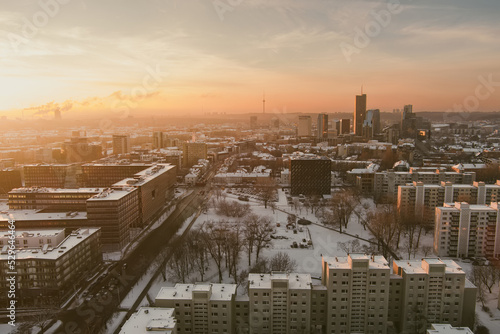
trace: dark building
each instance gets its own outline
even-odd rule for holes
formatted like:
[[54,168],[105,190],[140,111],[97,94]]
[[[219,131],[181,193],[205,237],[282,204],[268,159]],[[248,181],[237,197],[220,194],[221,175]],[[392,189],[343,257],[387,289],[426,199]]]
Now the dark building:
[[325,157],[317,157],[297,157],[291,158],[290,163],[291,191],[292,196],[301,194],[306,195],[323,195],[330,194],[331,190],[331,160]]
[[207,143],[187,142],[183,144],[183,160],[182,164],[183,168],[189,168],[197,164],[199,159],[207,159]]
[[8,169],[0,170],[0,195],[4,195],[6,194],[13,189],[16,188],[22,187],[21,171],[16,169],[12,169],[10,168]]
[[68,141],[64,142],[62,149],[61,148],[60,162],[70,163],[77,162],[93,161],[102,158],[102,146],[100,145],[89,144],[87,137],[73,137]]
[[127,178],[113,185],[113,187],[133,187],[138,189],[139,207],[139,223],[135,227],[147,226],[155,217],[157,213],[161,211],[172,197],[176,180],[176,166],[167,164],[159,164],[135,174],[133,178]]
[[320,139],[324,139],[328,138],[328,115],[326,114],[320,114],[318,115],[317,128],[317,138]]
[[116,155],[130,153],[131,148],[130,145],[130,137],[127,135],[120,135],[116,134],[112,136],[113,148],[113,154]]
[[105,163],[101,164],[97,163],[91,163],[82,165],[82,171],[79,177],[79,185],[82,187],[109,187],[123,179],[133,177],[135,174],[152,166],[152,164],[138,163]]
[[363,134],[363,123],[365,119],[366,114],[367,98],[366,94],[361,94],[363,95],[357,95],[356,98],[356,103],[354,115],[354,132],[356,136],[362,136]]
[[350,132],[350,119],[341,119],[340,122],[340,130],[338,130],[338,134],[349,134]]
[[76,187],[76,166],[69,164],[38,164],[34,165],[26,165],[23,167],[25,187],[37,187],[60,188],[69,188]]
[[137,225],[139,219],[139,199],[137,189],[131,187],[127,188],[123,187],[118,189],[109,189],[94,196],[87,200],[87,226],[92,227],[101,227],[101,239],[104,251],[113,251],[122,249],[130,240],[130,227]]

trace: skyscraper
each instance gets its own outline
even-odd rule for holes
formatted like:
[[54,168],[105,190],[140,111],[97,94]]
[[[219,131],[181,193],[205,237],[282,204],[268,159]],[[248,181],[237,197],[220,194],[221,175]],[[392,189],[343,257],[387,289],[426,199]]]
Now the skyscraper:
[[363,136],[369,139],[373,138],[374,136],[380,132],[380,110],[378,109],[372,109],[367,111],[364,122],[363,123]]
[[164,137],[163,132],[159,131],[155,131],[154,133],[153,131],[153,149],[159,149],[165,147],[164,144]]
[[311,136],[311,126],[312,128],[311,116],[299,116],[298,127],[297,135],[300,137],[306,137]]
[[113,154],[125,154],[130,152],[129,137],[128,135],[113,135],[112,142],[113,140]]
[[338,129],[338,133],[341,134],[349,134],[350,132],[350,119],[341,119],[340,122],[340,132]]
[[354,114],[354,131],[355,135],[360,136],[364,135],[363,134],[363,124],[366,114],[367,97],[366,94],[356,95],[356,108]]
[[328,115],[326,114],[318,114],[317,129],[317,138],[328,138]]

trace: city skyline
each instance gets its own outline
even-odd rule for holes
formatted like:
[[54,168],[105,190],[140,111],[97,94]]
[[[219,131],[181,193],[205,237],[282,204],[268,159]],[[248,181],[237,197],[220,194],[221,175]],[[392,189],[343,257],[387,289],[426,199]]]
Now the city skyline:
[[[465,1],[421,2],[404,1],[398,2],[352,1],[347,4],[336,1],[236,1],[190,2],[168,1],[144,3],[122,2],[95,3],[55,0],[40,3],[28,0],[5,4],[0,18],[2,63],[0,116],[46,118],[60,109],[63,118],[95,118],[127,107],[132,116],[152,115],[201,114],[208,112],[243,113],[262,112],[262,92],[265,91],[266,113],[286,111],[319,113],[353,112],[352,96],[359,93],[362,84],[370,100],[367,108],[388,111],[413,103],[417,111],[498,111],[500,95],[494,93],[500,83],[498,57],[500,50],[496,40],[499,30],[496,20],[499,4],[491,0],[471,4]],[[480,102],[458,109],[473,96]]]

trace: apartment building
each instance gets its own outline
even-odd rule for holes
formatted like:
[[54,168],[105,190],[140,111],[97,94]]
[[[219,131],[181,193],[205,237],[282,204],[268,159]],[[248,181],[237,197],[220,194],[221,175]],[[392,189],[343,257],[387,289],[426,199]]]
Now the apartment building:
[[498,230],[500,216],[499,212],[500,208],[497,202],[494,202],[489,205],[473,205],[466,203],[457,203],[451,204],[445,204],[441,207],[437,207],[436,212],[434,242],[434,251],[438,256],[461,257],[486,257],[491,258],[500,256],[500,245],[499,228]]
[[473,326],[475,314],[476,292],[476,287],[467,280],[465,272],[453,260],[442,260],[437,258],[420,260],[397,260],[393,261],[393,275],[390,288],[391,301],[390,308],[391,319],[396,328],[403,332],[414,332],[418,330],[425,330],[430,323],[446,323],[455,326]]
[[235,304],[236,290],[237,286],[234,284],[177,284],[173,287],[163,287],[156,296],[155,303],[156,307],[175,308],[175,317],[177,321],[177,329],[179,334],[184,333],[200,334],[215,333],[235,333]]
[[427,330],[427,334],[475,334],[467,327],[454,327],[448,324],[432,324],[430,329]]
[[416,171],[411,168],[409,172],[397,172],[392,170],[375,173],[374,178],[373,192],[375,197],[391,199],[395,202],[397,201],[398,191],[398,187],[413,182],[421,182],[424,184],[439,184],[442,182],[451,182],[455,184],[473,184],[475,177],[475,173],[471,172],[460,173],[456,172],[447,172],[437,169],[434,171]]
[[174,287],[163,287],[156,297],[155,306],[174,308],[179,333],[210,333],[293,334],[303,333],[316,334],[363,333],[368,334],[385,334],[391,326],[399,331],[409,332],[417,326],[424,331],[431,322],[435,322],[472,326],[474,321],[476,289],[465,277],[464,271],[452,260],[426,259],[419,261],[394,261],[392,274],[389,264],[384,257],[361,254],[349,254],[344,257],[322,257],[321,283],[307,274],[273,272],[269,274],[249,274],[247,295],[237,295],[235,284],[178,284]]
[[177,334],[177,325],[174,313],[175,313],[175,309],[171,308],[147,307],[140,307],[136,313],[132,314],[122,327],[119,334],[150,334],[151,332],[155,332],[159,334]]
[[471,204],[489,204],[500,200],[500,180],[495,184],[487,185],[483,182],[475,182],[471,185],[467,184],[454,184],[442,181],[440,185],[430,184],[425,184],[422,182],[416,182],[398,187],[398,198],[397,205],[400,213],[406,215],[414,215],[430,225],[434,226],[435,214],[435,208],[441,206],[445,203],[464,202]]
[[[65,296],[73,291],[74,285],[88,273],[93,271],[102,261],[100,238],[100,228],[86,228],[73,231],[66,237],[64,229],[15,231],[16,261],[16,300],[22,305],[43,305],[56,304]],[[0,235],[0,244],[1,250],[0,259],[0,301],[6,305],[8,304],[7,293],[9,286],[7,279],[11,275],[8,269],[9,232],[3,231]]]
[[275,334],[302,333],[311,329],[311,303],[312,285],[311,276],[307,274],[299,274],[277,273],[267,274],[249,274],[248,281],[248,289],[250,320],[250,333]]
[[381,256],[370,257],[363,254],[350,254],[346,257],[323,257],[322,262],[323,271],[322,284],[326,286],[327,296],[327,312],[326,333],[386,333],[387,327],[390,275],[390,269],[387,261]]
[[130,142],[130,136],[126,135],[123,135],[115,134],[112,136],[113,154],[116,155],[130,153],[131,149]]
[[331,190],[331,160],[325,157],[313,156],[306,156],[302,157],[290,157],[290,170],[291,194],[296,196],[300,194],[309,195],[319,195],[330,194]]

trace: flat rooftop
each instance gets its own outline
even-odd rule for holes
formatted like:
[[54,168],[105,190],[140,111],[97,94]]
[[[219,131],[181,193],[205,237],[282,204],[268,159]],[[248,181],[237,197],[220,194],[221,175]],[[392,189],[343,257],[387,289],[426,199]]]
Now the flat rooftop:
[[120,334],[149,334],[152,332],[159,334],[169,334],[173,333],[176,326],[175,309],[170,308],[141,307],[138,311],[131,315],[131,316],[125,323],[120,330]]
[[[30,248],[16,249],[16,260],[40,259],[47,260],[56,260],[64,255],[77,245],[81,243],[100,230],[99,228],[81,228],[81,229],[74,231],[68,236],[58,245],[52,248],[47,245],[43,245],[43,248]],[[8,259],[8,245],[2,246],[0,257],[0,261]],[[31,232],[29,231],[16,231],[16,235],[23,232]]]
[[312,285],[312,280],[310,274],[287,273],[280,273],[274,272],[270,274],[249,274],[248,279],[249,285],[249,289],[271,289],[273,281],[288,281],[288,289],[305,289],[310,290]]
[[177,284],[173,287],[162,287],[156,297],[156,299],[165,300],[188,300],[192,299],[193,292],[210,292],[210,301],[230,301],[236,293],[237,286],[234,284],[218,284],[212,283],[210,284]]

